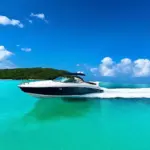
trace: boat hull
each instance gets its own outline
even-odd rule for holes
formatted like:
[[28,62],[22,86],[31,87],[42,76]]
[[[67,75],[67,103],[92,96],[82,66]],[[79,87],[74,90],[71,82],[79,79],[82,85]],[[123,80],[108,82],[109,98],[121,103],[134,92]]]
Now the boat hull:
[[97,93],[102,93],[103,91],[102,89],[96,88],[79,87],[20,87],[20,89],[24,92],[29,94],[35,97],[42,98],[59,97],[83,97],[88,94]]

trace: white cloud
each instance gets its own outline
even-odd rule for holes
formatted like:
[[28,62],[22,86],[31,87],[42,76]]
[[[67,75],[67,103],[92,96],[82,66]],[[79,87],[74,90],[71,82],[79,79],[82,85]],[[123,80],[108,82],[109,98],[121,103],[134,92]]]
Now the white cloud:
[[33,23],[33,20],[32,20],[28,18],[25,19],[31,24]]
[[0,69],[9,68],[15,68],[16,66],[9,60],[8,59],[9,57],[13,55],[13,53],[9,51],[2,45],[0,45]]
[[100,67],[100,74],[103,76],[114,76],[115,74],[115,70],[113,64],[114,64],[113,60],[109,57],[105,57],[101,62]]
[[32,49],[30,48],[21,48],[21,50],[27,52],[31,52]]
[[133,70],[134,76],[138,77],[143,76],[150,76],[150,60],[146,59],[139,59],[135,61],[134,62],[134,69]]
[[38,14],[31,13],[30,15],[31,17],[35,17],[39,19],[44,20],[47,24],[48,22],[45,18],[45,17],[44,13],[36,13]]
[[44,18],[45,20],[45,15],[42,13],[37,14],[31,13],[30,17],[31,16],[32,17],[36,17],[43,20]]
[[33,22],[33,21],[29,19],[28,22],[32,24]]
[[90,68],[90,70],[93,74],[94,73],[98,71],[98,68]]
[[106,58],[102,59],[99,69],[101,75],[104,76],[113,76],[126,75],[134,77],[146,77],[150,76],[150,60],[148,59],[138,59],[134,61],[130,60],[132,59],[126,58],[121,59],[119,63],[116,63],[116,62],[111,59],[113,58],[108,57],[104,57]]
[[0,49],[0,61],[4,61],[5,60],[12,55],[13,55],[13,53],[9,51],[3,46],[1,44]]
[[101,62],[104,64],[109,66],[113,64],[114,63],[112,59],[109,57],[105,57]]
[[115,68],[117,73],[120,74],[118,73],[123,74],[131,74],[133,70],[132,70],[134,66],[133,65],[131,59],[127,58],[125,58],[121,60],[120,63],[116,64]]
[[104,65],[101,65],[100,68],[100,72],[102,76],[115,76],[115,73],[113,68],[110,68]]
[[8,25],[17,26],[21,28],[25,27],[24,26],[19,20],[14,19],[10,19],[6,16],[4,16],[0,15],[0,24],[5,26]]

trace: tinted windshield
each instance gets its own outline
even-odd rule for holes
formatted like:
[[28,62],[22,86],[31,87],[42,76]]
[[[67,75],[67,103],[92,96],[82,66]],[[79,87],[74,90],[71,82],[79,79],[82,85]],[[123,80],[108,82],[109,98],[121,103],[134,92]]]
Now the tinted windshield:
[[56,81],[57,81],[65,83],[71,82],[72,83],[78,83],[82,82],[82,80],[78,78],[71,78],[63,77],[59,77],[53,80]]
[[67,79],[68,81],[68,78],[62,77],[56,77],[58,78],[54,79],[54,81],[65,82]]

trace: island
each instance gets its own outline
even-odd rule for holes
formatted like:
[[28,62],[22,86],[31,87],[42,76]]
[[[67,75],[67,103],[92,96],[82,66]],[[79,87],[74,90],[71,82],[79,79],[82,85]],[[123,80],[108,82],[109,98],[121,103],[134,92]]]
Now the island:
[[50,80],[55,78],[59,76],[65,76],[66,73],[70,73],[68,71],[55,69],[51,68],[43,68],[37,67],[39,68],[23,68],[7,69],[0,69],[0,79],[9,79],[18,80],[39,79]]

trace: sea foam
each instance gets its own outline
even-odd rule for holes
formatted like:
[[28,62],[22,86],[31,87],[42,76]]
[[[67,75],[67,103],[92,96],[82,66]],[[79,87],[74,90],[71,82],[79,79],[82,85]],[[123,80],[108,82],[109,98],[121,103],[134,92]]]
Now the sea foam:
[[84,97],[93,98],[150,98],[150,88],[124,88],[120,89],[120,88],[113,89],[101,88],[105,91],[102,93],[88,94]]

